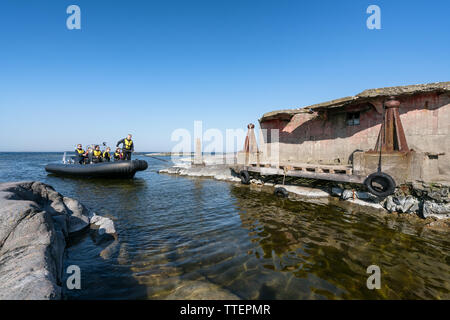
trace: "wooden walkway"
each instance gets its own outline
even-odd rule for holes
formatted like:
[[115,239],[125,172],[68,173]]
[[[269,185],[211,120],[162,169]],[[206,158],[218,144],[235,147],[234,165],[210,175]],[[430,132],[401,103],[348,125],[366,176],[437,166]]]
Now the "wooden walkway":
[[353,174],[351,166],[341,165],[331,165],[309,164],[288,162],[290,163],[282,163],[277,167],[274,166],[268,163],[252,164],[240,168],[251,172],[255,172],[261,175],[275,175],[296,177],[331,181],[363,184],[366,177]]

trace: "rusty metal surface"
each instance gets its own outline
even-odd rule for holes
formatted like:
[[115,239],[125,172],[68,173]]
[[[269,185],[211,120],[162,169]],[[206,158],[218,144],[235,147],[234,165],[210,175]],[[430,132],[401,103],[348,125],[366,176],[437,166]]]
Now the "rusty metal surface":
[[394,120],[396,131],[396,135],[398,146],[398,151],[404,152],[408,152],[410,150],[409,149],[404,131],[400,117],[398,108],[394,108]]
[[409,150],[399,113],[400,101],[393,99],[391,99],[385,102],[385,118],[382,124],[375,148],[375,151],[379,151],[389,153],[398,151],[399,152],[408,152]]

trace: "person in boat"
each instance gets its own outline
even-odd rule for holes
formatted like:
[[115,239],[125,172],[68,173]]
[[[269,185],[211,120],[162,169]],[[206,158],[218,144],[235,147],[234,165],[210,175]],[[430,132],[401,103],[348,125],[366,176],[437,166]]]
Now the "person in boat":
[[115,161],[119,161],[123,159],[123,154],[120,148],[116,148],[116,150],[114,154],[114,159]]
[[93,149],[93,153],[92,162],[97,163],[102,162],[102,152],[99,145],[96,145],[94,151]]
[[78,144],[76,149],[75,150],[75,162],[81,164],[83,164],[85,160],[86,155],[86,151],[82,148],[82,144]]
[[86,152],[84,156],[84,164],[88,164],[92,163],[92,148],[89,146],[88,145]]
[[93,150],[91,146],[89,146],[87,150],[85,160],[85,164],[89,164],[93,162]]
[[111,158],[111,156],[110,151],[111,151],[110,147],[107,147],[103,153],[103,161],[108,162],[110,162]]
[[123,160],[131,160],[131,153],[134,152],[134,144],[132,140],[132,135],[128,133],[127,137],[117,142],[116,147],[119,147],[120,144],[123,144],[122,150],[123,154]]

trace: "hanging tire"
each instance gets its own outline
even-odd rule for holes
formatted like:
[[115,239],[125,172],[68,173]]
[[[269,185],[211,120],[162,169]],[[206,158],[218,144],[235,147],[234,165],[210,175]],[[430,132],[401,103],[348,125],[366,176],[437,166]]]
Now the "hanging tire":
[[277,196],[282,198],[286,198],[288,197],[288,193],[286,189],[282,187],[277,187],[276,189],[275,187],[274,194]]
[[239,175],[241,180],[241,183],[246,185],[250,184],[250,176],[247,170],[241,170]]
[[394,193],[396,186],[394,179],[389,175],[385,173],[381,172],[377,172],[371,174],[365,179],[364,184],[367,188],[369,192],[376,196],[381,197],[386,197]]

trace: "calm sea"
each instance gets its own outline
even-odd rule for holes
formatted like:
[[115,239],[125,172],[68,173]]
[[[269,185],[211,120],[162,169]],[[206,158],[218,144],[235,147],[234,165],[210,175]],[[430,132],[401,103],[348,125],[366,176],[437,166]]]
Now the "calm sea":
[[[66,252],[65,265],[79,265],[82,273],[82,290],[64,290],[67,299],[162,299],[175,293],[189,295],[201,294],[200,290],[223,290],[244,299],[356,299],[405,298],[450,299],[450,242],[447,232],[428,229],[407,219],[365,212],[363,208],[349,212],[337,206],[307,204],[302,202],[279,199],[270,194],[254,191],[245,186],[211,180],[160,175],[156,172],[169,164],[151,158],[137,157],[148,161],[149,169],[130,180],[93,180],[64,178],[47,175],[43,167],[48,163],[62,160],[62,153],[1,153],[0,158],[0,181],[38,180],[51,185],[62,194],[79,200],[96,213],[110,217],[114,220],[119,236],[119,242],[95,245],[89,233],[71,241]],[[381,290],[370,290],[366,288],[367,267],[374,264],[381,268]]]

